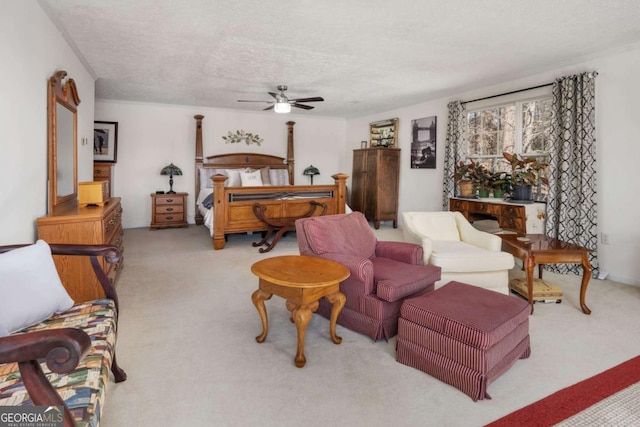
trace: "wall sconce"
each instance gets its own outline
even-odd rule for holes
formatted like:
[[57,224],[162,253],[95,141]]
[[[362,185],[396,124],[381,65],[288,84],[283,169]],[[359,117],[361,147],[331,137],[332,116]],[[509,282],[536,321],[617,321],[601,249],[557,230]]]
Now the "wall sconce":
[[305,169],[303,173],[303,175],[306,175],[310,177],[310,182],[312,186],[313,184],[313,177],[320,174],[320,172],[317,168],[312,165],[311,165]]
[[178,176],[182,176],[182,172],[180,168],[171,163],[171,164],[164,167],[161,171],[161,175],[169,175],[170,177],[169,181],[170,187],[170,189],[167,194],[175,194],[175,193],[172,189],[173,181],[173,177],[174,175]]

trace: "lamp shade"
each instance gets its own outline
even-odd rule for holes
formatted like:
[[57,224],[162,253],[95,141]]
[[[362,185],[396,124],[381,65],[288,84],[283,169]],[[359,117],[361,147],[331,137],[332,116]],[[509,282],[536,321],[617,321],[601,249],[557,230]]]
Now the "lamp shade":
[[319,173],[321,172],[317,168],[312,165],[309,166],[303,171],[303,175],[310,175],[312,176],[321,174]]
[[161,175],[172,175],[181,176],[182,172],[180,168],[172,163],[171,164],[164,167],[161,171]]
[[319,169],[311,165],[310,165],[310,166],[305,169],[304,168],[303,175],[304,175],[310,176],[310,180],[312,186],[313,184],[313,176],[321,174],[320,173]]
[[173,177],[174,175],[179,176],[183,175],[181,169],[172,163],[171,164],[164,167],[161,171],[161,175],[169,175],[170,177],[169,181],[170,187],[170,191],[169,189],[168,194],[175,194],[172,187],[173,185]]

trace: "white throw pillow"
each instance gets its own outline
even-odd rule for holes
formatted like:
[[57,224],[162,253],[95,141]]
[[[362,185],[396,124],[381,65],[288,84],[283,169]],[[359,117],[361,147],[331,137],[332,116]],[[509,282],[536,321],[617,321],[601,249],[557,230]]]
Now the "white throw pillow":
[[0,255],[0,336],[15,332],[49,318],[55,313],[61,313],[72,307],[74,302],[67,293],[61,282],[54,263],[49,245],[41,239],[34,244],[26,247],[13,250]]
[[254,171],[244,171],[240,172],[241,181],[243,187],[252,186],[263,186],[260,169]]
[[240,174],[241,170],[235,169],[226,169],[225,168],[224,173],[228,178],[226,182],[225,183],[225,187],[238,187],[242,186],[242,184]]

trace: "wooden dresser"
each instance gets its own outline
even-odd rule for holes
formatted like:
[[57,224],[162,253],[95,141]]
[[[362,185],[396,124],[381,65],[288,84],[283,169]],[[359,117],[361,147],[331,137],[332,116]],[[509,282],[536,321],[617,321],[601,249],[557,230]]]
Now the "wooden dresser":
[[[103,206],[80,207],[76,206],[56,210],[48,216],[37,218],[38,238],[50,243],[91,244],[110,244],[117,247],[124,253],[121,198],[113,197]],[[84,257],[62,256],[53,256],[56,266],[64,286],[73,300],[78,302],[104,298],[104,293],[94,274],[89,260]],[[123,266],[124,254],[117,264],[108,264],[101,259],[102,266],[111,280],[115,284],[120,270]]]
[[393,228],[397,228],[399,183],[400,157],[400,149],[392,148],[371,148],[367,149],[355,149],[353,155],[352,182],[351,209],[362,212],[368,220],[374,220],[374,228],[379,229],[380,221],[393,220]]
[[94,162],[94,166],[93,181],[109,181],[109,194],[112,195],[113,193],[113,163],[98,162]]
[[152,207],[151,222],[150,229],[180,227],[188,227],[187,218],[187,201],[188,193],[175,193],[155,194],[151,193]]
[[508,202],[501,199],[480,199],[450,198],[449,203],[449,211],[459,211],[471,222],[482,219],[496,219],[502,229],[523,234],[545,234],[544,226],[546,215],[546,204],[537,202],[533,203],[528,203]]

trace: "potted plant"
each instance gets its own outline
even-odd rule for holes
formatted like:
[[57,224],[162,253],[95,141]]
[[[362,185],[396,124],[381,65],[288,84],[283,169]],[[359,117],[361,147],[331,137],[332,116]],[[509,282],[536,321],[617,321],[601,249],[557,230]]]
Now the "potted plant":
[[549,165],[541,162],[536,158],[530,157],[519,158],[516,153],[512,154],[504,152],[503,156],[511,166],[511,172],[509,179],[513,200],[521,200],[525,201],[532,200],[532,186],[538,184],[539,178],[542,183],[548,184],[548,180],[540,174]]
[[503,198],[505,192],[509,192],[511,188],[509,175],[505,172],[496,172],[491,174],[489,185],[493,193],[493,197],[499,199]]
[[475,194],[475,188],[484,172],[483,173],[484,167],[471,159],[467,162],[461,161],[456,165],[454,173],[454,182],[458,185],[461,197],[473,197]]

